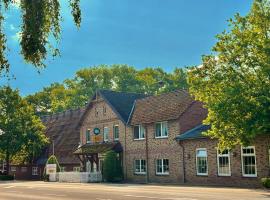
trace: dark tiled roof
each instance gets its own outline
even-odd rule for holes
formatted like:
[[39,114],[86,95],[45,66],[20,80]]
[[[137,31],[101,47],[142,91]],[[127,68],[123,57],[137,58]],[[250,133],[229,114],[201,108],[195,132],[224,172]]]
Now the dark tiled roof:
[[37,162],[43,162],[47,159],[49,155],[52,155],[52,140],[54,140],[54,148],[55,154],[60,164],[70,164],[74,163],[75,164],[80,162],[77,157],[72,154],[77,148],[79,144],[80,140],[80,131],[78,127],[79,120],[81,119],[83,112],[84,114],[84,109],[77,109],[75,110],[69,110],[59,113],[48,116],[41,117],[43,123],[46,127],[45,135],[49,138],[51,142],[46,151],[38,160]]
[[114,150],[116,152],[122,152],[123,150],[121,144],[118,142],[108,142],[106,143],[101,143],[97,144],[97,143],[90,144],[86,144],[78,148],[74,153],[75,154],[80,154],[78,155],[85,154],[101,153],[105,153],[110,150]]
[[142,99],[136,100],[135,106],[134,109],[130,123],[132,125],[144,123],[153,123],[153,122],[169,120],[178,119],[192,103],[194,101],[187,91],[183,90],[179,91],[176,91],[163,94],[156,96],[150,96]]
[[133,107],[134,101],[138,99],[144,98],[147,95],[135,93],[119,92],[112,91],[108,90],[100,90],[99,93],[112,108],[126,124],[127,122],[130,114]]
[[180,141],[183,140],[194,139],[205,138],[207,137],[202,134],[202,133],[210,129],[210,125],[206,125],[200,124],[202,125],[197,126],[194,128],[185,132],[186,133],[181,134],[176,137],[176,140]]

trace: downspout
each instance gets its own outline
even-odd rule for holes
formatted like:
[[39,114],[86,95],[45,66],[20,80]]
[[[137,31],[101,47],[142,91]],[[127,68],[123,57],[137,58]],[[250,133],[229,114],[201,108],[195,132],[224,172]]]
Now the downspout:
[[126,130],[127,124],[125,124],[125,134],[124,132],[125,137],[124,152],[123,151],[124,161],[124,167],[123,171],[124,173],[125,171],[124,176],[125,181],[127,178],[127,164],[126,166],[127,162],[126,158],[127,160],[126,155],[126,142],[127,144],[126,139]]
[[186,177],[185,170],[186,172],[185,167],[186,169],[185,164],[185,148],[183,144],[182,145],[181,141],[179,141],[179,144],[182,149],[182,156],[181,154],[182,158],[182,175],[183,173],[182,180],[183,185],[186,181]]
[[146,145],[146,149],[145,147],[146,151],[146,183],[149,183],[149,164],[148,159],[149,161],[148,157],[149,159],[148,143],[148,129],[146,125],[145,127],[145,134],[146,140],[145,138]]

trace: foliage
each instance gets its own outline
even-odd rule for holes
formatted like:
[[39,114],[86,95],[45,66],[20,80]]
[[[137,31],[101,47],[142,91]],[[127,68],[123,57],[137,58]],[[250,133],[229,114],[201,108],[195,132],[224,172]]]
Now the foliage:
[[[27,97],[26,98],[29,103],[35,107],[37,114],[41,115],[59,112],[68,109],[82,107],[88,102],[90,97],[99,89],[111,89],[116,91],[131,92],[150,94],[156,94],[170,91],[178,89],[187,89],[186,72],[183,68],[176,68],[173,72],[169,73],[165,72],[162,68],[150,68],[150,67],[140,70],[136,70],[134,67],[126,65],[114,65],[110,66],[104,65],[96,66],[79,70],[73,79],[68,79],[61,83],[55,83],[45,88],[41,91]],[[160,83],[162,80],[162,86]]]
[[5,181],[14,180],[14,176],[12,175],[0,175],[0,181]]
[[217,36],[218,41],[213,49],[215,55],[204,56],[202,66],[191,68],[188,73],[188,82],[190,85],[190,92],[195,95],[196,99],[204,102],[209,111],[208,116],[204,123],[211,124],[211,130],[207,133],[210,137],[219,139],[219,145],[221,148],[228,147],[232,147],[238,144],[247,145],[257,136],[263,134],[270,134],[270,58],[270,2],[266,0],[255,0],[251,10],[247,16],[242,17],[237,13],[234,19],[229,20],[230,26],[230,31],[225,31]]
[[7,163],[7,168],[9,171],[9,164],[10,160],[16,156],[20,156],[22,161],[27,162],[33,162],[34,158],[38,156],[43,148],[48,142],[48,141],[44,134],[44,127],[40,119],[35,115],[32,107],[23,99],[19,95],[19,90],[13,90],[9,87],[0,87],[0,128],[1,132],[0,137],[0,151],[4,156],[4,158]]
[[[61,29],[60,23],[62,19],[61,14],[61,1],[59,0],[41,1],[43,0],[24,0],[16,1],[8,0],[0,1],[0,74],[4,71],[8,72],[10,67],[6,56],[7,48],[6,36],[3,30],[3,24],[6,20],[4,12],[11,8],[12,5],[17,4],[21,11],[22,16],[21,33],[21,39],[20,43],[21,49],[21,53],[23,56],[25,61],[33,65],[39,69],[45,67],[44,61],[47,57],[48,53],[53,56],[57,56],[60,53],[57,47],[60,41]],[[70,5],[71,9],[71,13],[74,19],[75,24],[79,27],[81,22],[80,0],[69,0]]]
[[262,178],[261,181],[262,185],[266,188],[270,188],[270,178]]
[[104,178],[106,181],[111,182],[121,181],[123,177],[122,172],[122,168],[120,159],[118,156],[118,154],[113,151],[108,151],[105,156],[103,168],[103,172]]

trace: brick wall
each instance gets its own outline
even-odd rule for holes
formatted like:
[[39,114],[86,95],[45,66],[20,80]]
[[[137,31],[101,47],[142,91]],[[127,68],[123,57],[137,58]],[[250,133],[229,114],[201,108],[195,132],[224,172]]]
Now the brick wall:
[[[257,177],[243,177],[242,173],[241,156],[241,148],[242,147],[238,146],[230,152],[230,156],[231,176],[218,176],[217,153],[216,147],[217,145],[217,141],[208,139],[188,140],[181,142],[185,149],[185,162],[186,182],[192,184],[202,184],[209,185],[213,184],[218,185],[234,186],[247,187],[256,187],[260,186],[260,180],[262,177],[266,177],[270,175],[268,147],[270,146],[270,137],[265,136],[257,138],[252,146],[255,146],[257,169]],[[196,148],[207,148],[208,172],[208,176],[202,176],[196,175]]]
[[[155,123],[144,125],[146,129],[146,139],[137,141],[133,137],[133,132],[131,128],[129,133],[128,131],[127,138],[127,147],[126,152],[127,160],[126,165],[128,166],[127,171],[127,180],[135,182],[146,182],[146,175],[136,175],[134,172],[134,160],[139,159],[146,159],[146,140],[148,140],[148,164],[149,182],[158,182],[178,183],[182,180],[181,169],[182,163],[181,158],[179,153],[181,153],[181,147],[176,143],[175,138],[179,133],[179,120],[168,121],[168,132],[169,130],[168,138],[161,138],[159,139],[155,138]],[[156,159],[169,159],[169,175],[156,175]]]

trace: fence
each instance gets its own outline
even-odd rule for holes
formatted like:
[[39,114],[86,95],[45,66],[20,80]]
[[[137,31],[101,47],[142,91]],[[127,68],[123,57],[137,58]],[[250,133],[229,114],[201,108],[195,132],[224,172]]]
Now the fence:
[[54,174],[50,174],[50,181],[68,182],[73,183],[80,183],[97,182],[101,182],[102,180],[102,176],[101,172],[90,172],[92,173],[84,172],[61,172]]

